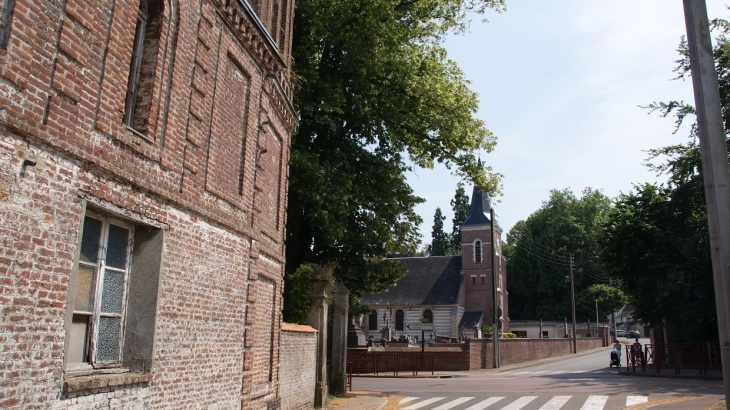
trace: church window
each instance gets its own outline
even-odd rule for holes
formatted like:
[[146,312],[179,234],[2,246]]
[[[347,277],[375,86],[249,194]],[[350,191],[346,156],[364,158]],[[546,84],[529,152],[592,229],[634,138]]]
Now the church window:
[[398,310],[396,313],[395,326],[395,330],[398,331],[403,331],[404,329],[404,313],[402,310]]
[[474,262],[477,263],[482,263],[482,243],[480,240],[476,240],[474,244]]
[[7,49],[9,41],[12,25],[12,23],[15,5],[15,0],[4,0],[3,3],[2,9],[0,12],[0,49]]
[[425,310],[423,314],[423,318],[427,320],[424,321],[427,323],[433,323],[433,313],[432,311],[427,309],[428,310]]
[[369,324],[368,329],[371,330],[377,330],[378,328],[377,324],[378,322],[377,310],[372,310],[369,316]]

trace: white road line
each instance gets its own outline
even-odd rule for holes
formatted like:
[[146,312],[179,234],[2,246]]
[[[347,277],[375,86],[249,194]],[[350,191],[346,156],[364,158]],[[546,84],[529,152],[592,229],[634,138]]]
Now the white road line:
[[556,371],[554,372],[549,373],[551,374],[558,374],[567,373],[567,371]]
[[523,396],[506,406],[501,409],[504,410],[517,410],[521,409],[532,401],[538,397],[536,396]]
[[535,372],[532,372],[532,374],[538,374],[547,373],[550,371],[539,371]]
[[406,407],[401,410],[416,410],[441,400],[445,399],[445,397],[432,397],[432,398],[419,402],[407,407]]
[[401,405],[412,401],[417,399],[420,397],[405,397],[398,403],[401,404]]
[[590,395],[580,410],[602,410],[604,407],[609,397],[610,396],[596,396]]
[[571,373],[575,374],[578,373],[585,373],[588,371],[572,371]]
[[513,375],[523,374],[527,374],[532,372],[526,371],[525,372],[521,372],[513,373]]
[[540,408],[540,410],[558,410],[562,408],[562,406],[573,396],[555,396],[553,398]]
[[461,404],[471,400],[475,398],[473,397],[462,397],[449,402],[432,409],[433,410],[448,410]]
[[505,398],[503,397],[491,397],[478,403],[464,410],[482,410],[490,406],[495,403],[499,402],[501,400]]
[[649,397],[645,396],[627,396],[626,401],[626,407],[638,404],[647,402]]

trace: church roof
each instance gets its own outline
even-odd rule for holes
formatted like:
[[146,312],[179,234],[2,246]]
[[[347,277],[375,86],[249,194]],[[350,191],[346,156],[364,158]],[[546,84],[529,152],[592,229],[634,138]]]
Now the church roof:
[[407,272],[396,284],[384,292],[375,294],[363,293],[360,298],[360,303],[369,307],[382,306],[406,306],[429,305],[456,305],[461,284],[461,256],[437,256],[435,257],[419,257],[397,258],[391,259],[402,263]]
[[477,327],[482,319],[483,311],[481,310],[466,310],[463,315],[459,324],[459,327],[470,328]]

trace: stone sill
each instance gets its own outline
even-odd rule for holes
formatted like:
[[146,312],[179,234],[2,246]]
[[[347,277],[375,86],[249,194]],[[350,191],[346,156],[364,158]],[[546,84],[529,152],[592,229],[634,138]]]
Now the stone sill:
[[67,377],[64,383],[64,392],[74,392],[93,389],[109,387],[145,383],[149,383],[152,379],[152,374],[134,373],[118,373],[114,374],[98,374],[80,377]]

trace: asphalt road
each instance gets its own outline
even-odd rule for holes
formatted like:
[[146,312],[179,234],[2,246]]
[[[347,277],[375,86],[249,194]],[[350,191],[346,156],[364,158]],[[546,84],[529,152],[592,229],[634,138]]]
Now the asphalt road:
[[479,410],[483,409],[534,410],[622,409],[630,405],[652,400],[699,395],[724,395],[722,380],[677,379],[629,376],[620,374],[616,368],[610,368],[610,347],[592,354],[567,357],[562,360],[527,367],[507,369],[498,372],[488,371],[452,372],[450,378],[355,378],[353,385],[355,389],[381,392],[403,398],[400,408],[404,410]]

